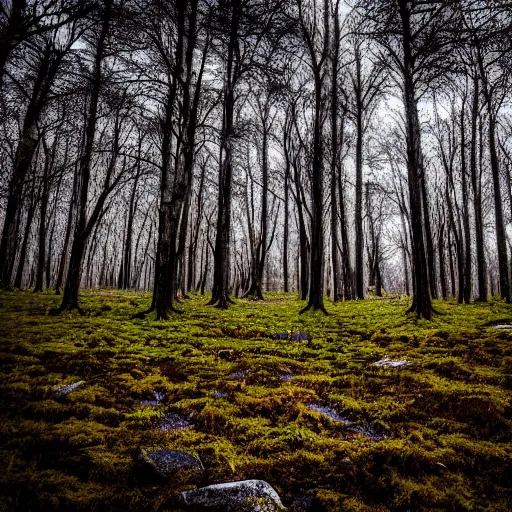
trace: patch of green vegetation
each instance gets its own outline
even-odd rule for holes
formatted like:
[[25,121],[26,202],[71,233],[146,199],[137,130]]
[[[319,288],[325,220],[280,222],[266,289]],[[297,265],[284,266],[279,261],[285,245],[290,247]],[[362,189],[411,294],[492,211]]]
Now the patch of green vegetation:
[[[354,511],[509,510],[512,499],[512,331],[492,329],[492,325],[511,321],[512,309],[501,301],[463,305],[437,301],[434,306],[442,313],[429,322],[404,315],[406,300],[385,298],[328,305],[330,316],[314,313],[298,316],[301,304],[293,295],[267,294],[267,301],[240,300],[226,312],[206,306],[207,298],[194,295],[179,306],[186,312],[163,321],[132,319],[133,314],[150,306],[150,294],[97,289],[82,293],[81,303],[88,314],[67,313],[55,318],[46,314],[60,299],[48,293],[0,292],[0,510],[165,510],[172,495],[191,486],[182,481],[169,482],[153,500],[134,469],[140,448],[165,448],[183,450],[200,458],[206,469],[204,484],[248,478],[263,478],[273,485],[287,505],[299,494],[313,495],[328,511]],[[271,340],[272,332],[308,332],[312,341]],[[373,366],[374,361],[384,358],[408,360],[410,364],[400,369]],[[169,413],[193,425],[174,430],[160,428]],[[312,403],[325,405],[351,424],[340,422],[308,407]],[[388,434],[384,440],[373,440],[351,426],[376,428]],[[64,395],[55,391],[80,381],[85,383]]]

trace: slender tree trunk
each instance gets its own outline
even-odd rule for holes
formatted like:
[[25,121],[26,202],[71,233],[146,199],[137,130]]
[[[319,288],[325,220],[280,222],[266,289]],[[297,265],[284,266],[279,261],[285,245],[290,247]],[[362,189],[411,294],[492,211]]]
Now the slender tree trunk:
[[462,211],[465,246],[464,250],[465,254],[464,267],[464,280],[463,299],[466,304],[470,304],[471,296],[472,259],[471,242],[470,220],[469,209],[469,198],[467,180],[466,151],[466,139],[465,122],[464,109],[466,102],[466,98],[464,97],[461,109],[461,164],[462,186]]
[[339,21],[339,2],[337,2],[334,14],[334,31],[332,65],[331,100],[331,178],[330,186],[331,202],[331,251],[332,273],[332,293],[333,301],[336,302],[342,298],[340,287],[341,281],[341,274],[339,265],[338,248],[339,244],[338,233],[338,215],[337,192],[337,178],[338,162],[340,151],[340,147],[338,147],[338,107],[339,53],[340,28]]
[[44,170],[42,178],[42,189],[40,215],[40,219],[38,239],[38,257],[34,292],[43,292],[43,280],[46,256],[46,221],[49,198],[50,190],[50,168],[52,165],[52,161],[55,157],[55,153],[57,145],[55,140],[51,155],[49,149],[46,145],[46,143],[43,139],[43,144],[45,157]]
[[24,268],[25,266],[28,241],[32,225],[34,215],[37,203],[37,195],[35,189],[35,185],[36,181],[34,176],[31,189],[30,199],[22,245],[21,246],[19,260],[16,274],[14,282],[14,287],[21,290]]
[[283,268],[284,292],[289,293],[289,275],[288,262],[289,232],[289,217],[290,213],[289,206],[289,181],[290,165],[288,156],[286,156],[286,163],[284,185],[284,199],[285,203],[284,210],[283,242]]
[[445,224],[442,221],[439,227],[438,242],[439,264],[439,277],[441,288],[441,295],[444,300],[448,299],[447,298],[446,274],[445,263],[444,235]]
[[415,96],[415,82],[412,70],[413,62],[410,44],[411,35],[410,12],[407,5],[401,5],[400,10],[402,21],[404,60],[403,76],[404,82],[404,98],[406,121],[407,162],[410,211],[411,220],[414,290],[413,303],[407,312],[414,312],[419,317],[430,318],[433,311],[430,294],[430,287],[427,261],[424,241],[425,237],[424,226],[424,209],[428,205],[422,204],[422,185],[421,180],[425,180],[422,158],[420,131],[417,106],[417,100]]
[[[323,82],[318,72],[315,78],[315,108],[313,154],[312,185],[312,218],[311,233],[310,282],[308,304],[299,312],[302,313],[312,308],[315,310],[320,310],[326,314],[323,300],[324,288],[324,240],[323,217],[323,180],[324,162],[322,125],[323,119]],[[327,9],[327,5],[323,8]]]
[[355,209],[354,213],[355,223],[355,274],[356,296],[359,299],[364,299],[364,247],[363,224],[363,118],[363,108],[361,96],[361,64],[360,57],[356,58],[356,73],[358,85],[356,88],[356,147],[355,170],[356,174],[355,193]]
[[98,114],[98,106],[102,81],[102,63],[105,55],[107,36],[110,28],[112,9],[112,0],[105,0],[102,25],[95,49],[93,71],[90,84],[89,105],[86,121],[84,146],[80,160],[79,177],[77,191],[77,219],[74,238],[72,244],[66,281],[60,310],[52,311],[52,315],[64,310],[80,309],[78,303],[78,295],[81,277],[81,268],[87,239],[92,228],[90,220],[87,216],[87,205],[91,171],[91,167]]
[[492,177],[494,196],[496,241],[499,270],[499,275],[500,293],[507,303],[511,302],[509,271],[506,235],[503,216],[500,177],[500,169],[497,151],[496,131],[497,119],[497,115],[494,110],[492,90],[488,83],[487,73],[484,64],[480,49],[478,47],[478,64],[480,72],[480,77],[482,81],[482,91],[484,96],[487,109],[488,119],[488,139],[490,163]]
[[478,139],[479,97],[479,82],[478,77],[475,72],[473,83],[473,91],[471,121],[471,150],[470,159],[471,181],[473,196],[473,204],[475,228],[475,237],[477,268],[478,292],[478,301],[482,302],[486,302],[488,293],[487,286],[487,280],[486,261],[484,247],[484,229],[482,209],[481,188],[481,183],[478,166],[478,150],[479,146]]

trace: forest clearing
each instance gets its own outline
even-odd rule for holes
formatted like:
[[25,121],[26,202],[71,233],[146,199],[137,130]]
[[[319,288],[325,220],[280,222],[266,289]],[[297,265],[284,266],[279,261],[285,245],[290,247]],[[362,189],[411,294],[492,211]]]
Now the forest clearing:
[[[499,328],[512,323],[511,307],[498,300],[467,305],[434,300],[440,314],[429,321],[403,314],[410,301],[392,297],[327,304],[328,317],[319,312],[298,316],[301,305],[295,294],[268,294],[266,301],[239,300],[227,311],[206,306],[207,298],[196,294],[179,303],[184,315],[172,315],[168,321],[132,319],[134,314],[150,306],[150,293],[97,290],[81,292],[84,316],[74,312],[55,317],[46,314],[60,299],[50,293],[2,292],[0,298],[1,379],[0,510],[181,510],[175,503],[180,492],[199,486],[249,479],[263,479],[275,489],[288,510],[364,511],[449,510],[510,511],[512,463],[512,329]],[[186,472],[166,479],[144,468],[141,454],[167,449],[185,452],[199,459],[205,471],[196,479]],[[387,359],[408,362],[395,368],[373,363]],[[297,333],[306,333],[308,337],[295,342]]]
[[144,511],[287,512],[508,512],[512,511],[512,2],[500,0],[1,0],[0,19],[0,512]]

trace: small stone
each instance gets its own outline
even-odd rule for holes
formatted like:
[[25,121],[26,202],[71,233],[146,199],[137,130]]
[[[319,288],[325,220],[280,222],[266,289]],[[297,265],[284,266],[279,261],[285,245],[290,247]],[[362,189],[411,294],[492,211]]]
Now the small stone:
[[238,380],[239,381],[244,380],[250,372],[250,370],[240,370],[242,371],[234,372],[235,373],[231,374],[231,378],[234,380]]
[[166,449],[161,450],[141,451],[141,460],[152,468],[158,477],[165,479],[175,478],[180,472],[180,476],[186,479],[187,483],[199,483],[203,477],[205,469],[199,459],[189,454],[184,452]]
[[404,360],[391,360],[387,358],[385,358],[373,363],[374,366],[387,367],[402,367],[410,364],[408,361]]
[[314,501],[312,497],[308,496],[300,496],[293,501],[288,509],[288,512],[312,512],[314,509]]
[[159,429],[164,432],[171,432],[179,430],[183,430],[192,427],[192,423],[178,414],[171,411],[167,411],[164,415],[159,425]]
[[79,387],[85,383],[85,381],[79,381],[72,384],[66,386],[58,387],[54,388],[54,394],[58,396],[62,396],[67,394],[75,390]]
[[353,422],[342,416],[335,409],[331,407],[313,403],[308,405],[308,408],[315,411],[328,417],[335,422],[339,422],[345,425],[351,425]]
[[196,489],[190,491],[182,492],[179,499],[181,505],[190,508],[198,510],[208,510],[221,512],[280,512],[285,510],[277,493],[267,482],[260,480],[247,480],[235,482],[218,484]]

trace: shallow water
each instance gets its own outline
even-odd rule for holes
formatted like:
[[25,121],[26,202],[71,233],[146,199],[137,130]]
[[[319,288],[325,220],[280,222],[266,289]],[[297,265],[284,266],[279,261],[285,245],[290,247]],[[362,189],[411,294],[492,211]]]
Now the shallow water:
[[167,411],[164,415],[159,424],[159,430],[166,432],[171,432],[186,429],[192,427],[193,425],[190,421],[184,418],[178,414],[171,411]]
[[378,441],[386,438],[389,436],[382,427],[375,426],[368,424],[359,424],[339,414],[337,410],[332,407],[314,403],[308,405],[308,408],[326,416],[336,422],[343,424],[349,432],[363,436],[374,441]]

